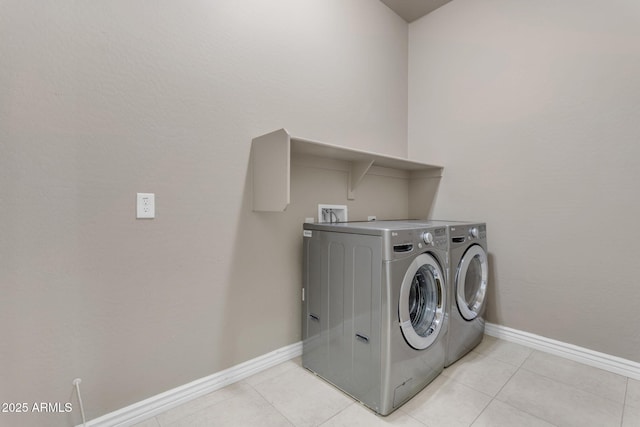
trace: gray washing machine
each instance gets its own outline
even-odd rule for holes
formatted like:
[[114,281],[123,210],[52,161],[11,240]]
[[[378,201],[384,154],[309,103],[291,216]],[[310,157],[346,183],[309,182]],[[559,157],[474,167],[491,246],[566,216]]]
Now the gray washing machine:
[[402,221],[373,221],[344,223],[304,225],[304,266],[302,324],[303,346],[302,365],[339,388],[381,415],[389,414],[413,396],[440,374],[445,363],[447,324],[446,312],[447,296],[445,267],[448,247],[446,226],[430,226]]
[[447,276],[449,286],[448,305],[449,327],[447,338],[447,346],[445,367],[449,366],[458,360],[478,345],[483,339],[485,327],[484,313],[486,308],[488,277],[489,268],[488,264],[486,223],[451,221],[438,221],[430,220],[421,223],[431,226],[447,226],[449,246],[449,259]]

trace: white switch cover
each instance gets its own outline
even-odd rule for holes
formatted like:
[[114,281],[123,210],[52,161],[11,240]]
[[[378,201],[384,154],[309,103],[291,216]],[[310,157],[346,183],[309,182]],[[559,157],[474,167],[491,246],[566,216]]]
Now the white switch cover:
[[137,193],[137,218],[155,218],[155,193]]

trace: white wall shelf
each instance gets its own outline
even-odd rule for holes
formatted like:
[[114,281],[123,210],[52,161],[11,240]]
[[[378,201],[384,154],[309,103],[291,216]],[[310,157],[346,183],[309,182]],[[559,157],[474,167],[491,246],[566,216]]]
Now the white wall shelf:
[[279,212],[284,211],[290,202],[291,155],[331,159],[345,161],[350,165],[347,193],[347,198],[353,201],[358,186],[373,166],[404,171],[408,174],[409,182],[410,200],[409,213],[415,217],[425,217],[433,197],[434,189],[442,175],[443,170],[442,166],[431,165],[390,156],[342,147],[292,136],[284,128],[252,139],[253,197],[253,211]]

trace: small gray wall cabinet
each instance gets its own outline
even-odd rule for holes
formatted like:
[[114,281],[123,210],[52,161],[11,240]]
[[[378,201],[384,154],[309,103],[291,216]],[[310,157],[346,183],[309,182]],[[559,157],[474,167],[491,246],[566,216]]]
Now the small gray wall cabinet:
[[253,199],[253,210],[259,212],[283,212],[290,203],[291,156],[303,157],[308,161],[322,162],[323,158],[344,161],[349,165],[348,175],[347,199],[355,200],[357,187],[366,175],[375,168],[393,169],[398,174],[407,178],[409,189],[409,213],[411,218],[427,218],[437,190],[438,184],[444,167],[411,161],[406,159],[342,147],[292,136],[283,128],[252,139]]

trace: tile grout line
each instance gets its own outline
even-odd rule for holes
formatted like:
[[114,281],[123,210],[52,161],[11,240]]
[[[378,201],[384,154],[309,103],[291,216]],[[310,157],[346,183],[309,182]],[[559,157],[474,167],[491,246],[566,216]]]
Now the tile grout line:
[[231,400],[239,398],[240,396],[233,394],[228,396],[221,400],[198,409],[180,417],[166,424],[160,421],[160,416],[173,410],[184,406],[199,399],[205,398],[205,397],[219,392],[235,386],[246,386],[257,392],[254,388],[243,379],[227,385],[219,389],[212,391],[197,398],[170,409],[154,416],[156,418],[157,422],[160,427],[170,427],[187,418],[206,411],[210,411],[214,407]]
[[[574,386],[555,379],[531,370],[524,367],[524,361],[523,363],[523,367],[519,368],[518,371],[521,369],[531,374],[536,375],[548,380],[556,382],[564,386],[580,391],[584,392],[594,397],[605,400],[609,402],[618,404],[620,403],[597,394],[586,391]],[[513,406],[506,402],[496,399],[512,408],[516,409],[545,422],[552,425],[556,426],[555,421],[551,421],[543,418],[535,414],[531,413],[525,409],[517,408]],[[622,418],[620,423],[622,427],[622,423],[624,418],[624,402],[621,416]],[[525,362],[533,355],[533,351],[525,360]],[[628,376],[627,379],[627,385],[628,383]],[[534,350],[535,352],[539,350]]]
[[620,423],[620,427],[623,427],[626,409],[627,405],[626,406],[627,397],[629,386],[629,377],[626,378],[625,392],[623,400],[623,407],[621,419]]
[[[297,427],[296,424],[283,413],[258,390],[251,384],[247,383],[247,385],[253,389],[261,398],[288,422],[291,426],[296,427]],[[258,385],[268,380],[275,378],[285,373],[283,371],[283,373],[276,375],[275,376],[254,385],[257,385]],[[289,370],[285,371],[286,372]]]
[[[420,420],[411,415],[412,414],[408,412],[403,410],[402,408],[398,408],[397,411],[401,412],[405,415],[414,420],[420,424],[426,427],[430,427],[429,426]],[[409,401],[405,402],[406,403]],[[417,394],[416,395],[417,397]]]
[[[492,399],[488,406],[495,400],[512,408],[518,411],[520,411],[546,423],[556,426],[555,422],[549,421],[527,411],[513,406],[508,403],[497,398],[497,397],[516,374],[522,369],[531,372],[523,367],[527,360],[532,357],[532,356],[536,350],[533,350],[523,361],[518,368],[504,384]],[[474,420],[474,423],[481,414],[487,409],[485,408],[478,417]]]
[[[131,427],[136,427],[150,423],[152,419],[156,423],[151,426],[152,427],[163,427],[160,422],[156,415],[153,416],[145,419],[144,419],[135,423],[136,424],[131,425]],[[78,425],[82,427],[82,424]]]
[[[521,370],[522,369],[528,372],[539,376],[556,382],[563,385],[586,393],[591,395],[608,401],[614,403],[619,404],[620,402],[612,399],[608,397],[583,389],[571,384],[569,384],[556,378],[548,376],[538,372],[532,370],[522,366]],[[623,403],[623,407],[625,403],[623,400],[622,405]],[[623,376],[619,374],[615,374],[615,375]],[[625,398],[626,396],[626,388],[625,390]],[[598,368],[591,367],[595,369],[600,369]],[[627,384],[628,382],[628,377],[624,377],[627,378]],[[579,361],[575,363],[580,363]],[[588,364],[584,366],[589,366]]]
[[[493,355],[489,353],[484,353],[477,350],[477,347],[469,351],[484,356],[489,357],[493,359],[501,362],[515,367],[519,369],[535,350],[521,345],[517,343],[513,343],[500,338],[495,337],[485,334],[485,337],[491,337],[497,341],[509,344],[513,344],[531,350],[531,351],[523,360],[523,361],[518,364],[508,362]],[[483,340],[484,342],[484,337]]]
[[[295,369],[298,369],[305,373],[312,375],[315,378],[322,381],[317,375],[309,371],[302,366],[294,366],[274,376],[255,384],[257,386],[262,383],[276,378],[285,374],[286,373]],[[290,419],[271,402],[258,390],[251,384],[248,384],[251,388],[263,398],[274,410],[280,414],[294,427],[298,427],[299,426]],[[358,403],[353,397],[345,393],[341,390],[337,390],[353,401],[345,407],[329,417],[325,420],[321,422],[318,426],[320,426],[336,416],[348,408],[353,404]],[[336,386],[330,385],[334,388]]]
[[485,391],[476,389],[476,388],[462,382],[453,377],[446,375],[447,379],[457,384],[473,391],[484,395],[492,399],[493,399],[493,396]]
[[469,427],[471,427],[477,420],[487,409],[495,399],[496,398],[492,397],[491,398],[484,408],[480,412],[472,421],[469,425]]
[[251,386],[242,379],[218,389],[207,393],[194,399],[185,402],[175,407],[173,407],[154,416],[157,422],[160,427],[168,427],[186,418],[198,413],[209,410],[214,406],[238,397],[235,395],[230,395],[217,402],[209,404],[180,417],[166,424],[161,421],[161,416],[170,412],[186,406],[196,401],[234,386],[242,385]]
[[[496,393],[495,396],[490,394],[485,390],[481,390],[473,386],[466,384],[447,374],[446,373],[447,368],[446,367],[442,374],[451,380],[472,390],[483,394],[493,399],[511,379],[520,368],[519,366],[510,363],[495,357],[489,354],[481,353],[476,351],[473,349],[451,365],[449,366],[453,366],[460,361],[471,354],[475,354],[476,356],[487,357],[495,361],[517,369],[514,372],[504,384],[500,388]],[[525,360],[530,356],[529,354]]]
[[353,405],[360,404],[359,402],[355,401],[347,405],[347,406],[331,416],[327,419],[318,424],[318,427],[321,427],[332,419],[336,417],[340,414],[345,411]]
[[[504,388],[521,368],[525,361],[531,356],[531,355],[534,352],[530,353],[511,375],[507,381],[501,386],[494,396],[491,396],[491,399],[485,407],[474,419],[469,426],[471,427],[483,413],[484,413],[494,400],[496,400],[509,406],[506,402],[503,402],[497,399],[496,398]],[[496,360],[500,360],[488,354],[485,355],[488,357],[490,357]],[[513,408],[516,409],[518,408]]]

